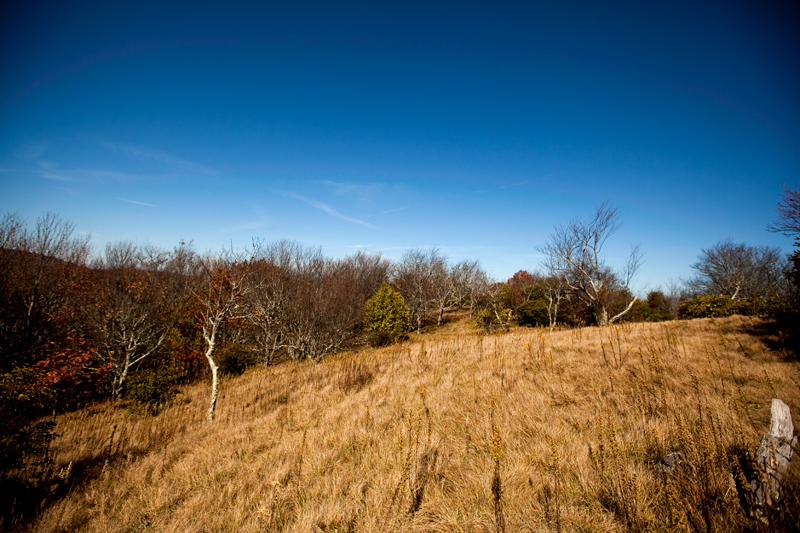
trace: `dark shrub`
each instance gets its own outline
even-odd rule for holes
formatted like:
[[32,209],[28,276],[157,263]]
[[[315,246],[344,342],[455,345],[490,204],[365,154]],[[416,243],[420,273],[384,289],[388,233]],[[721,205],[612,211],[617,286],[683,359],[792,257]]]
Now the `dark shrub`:
[[54,437],[55,422],[48,415],[55,406],[56,392],[43,386],[38,374],[28,369],[19,368],[0,375],[0,461],[0,509],[0,530],[19,523],[34,514],[44,500],[59,487],[48,452],[51,441]]
[[131,380],[128,387],[128,396],[135,401],[134,411],[143,411],[155,414],[166,402],[174,397],[176,393],[175,385],[178,379],[178,374],[168,366],[156,369],[149,369],[134,376]]
[[768,298],[764,298],[760,296],[752,296],[735,304],[737,314],[752,316],[760,316],[775,317],[783,314],[787,311],[788,307],[784,301],[778,295],[773,295]]
[[220,352],[218,364],[221,372],[230,375],[240,375],[249,367],[257,363],[257,358],[253,351],[241,344],[237,343],[231,343]]
[[518,307],[517,312],[517,321],[520,326],[536,326],[549,325],[549,318],[547,308],[547,302],[542,299],[533,299],[525,302]]

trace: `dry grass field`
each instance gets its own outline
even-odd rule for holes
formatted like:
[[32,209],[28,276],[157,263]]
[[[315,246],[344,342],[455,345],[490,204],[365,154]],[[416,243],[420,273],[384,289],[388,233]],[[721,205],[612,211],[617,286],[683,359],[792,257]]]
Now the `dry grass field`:
[[[319,362],[290,362],[223,380],[216,422],[206,423],[208,385],[201,383],[183,388],[177,399],[155,416],[133,414],[123,406],[104,404],[59,417],[53,456],[73,484],[68,495],[45,510],[30,527],[30,531],[160,532],[275,531],[308,532],[393,531],[728,531],[769,529],[797,530],[800,461],[794,460],[784,488],[784,505],[761,521],[749,519],[739,502],[747,461],[769,426],[771,397],[782,398],[800,425],[800,365],[771,350],[755,332],[764,326],[759,319],[736,317],[557,331],[522,329],[484,337],[460,321],[393,346],[337,355]],[[667,453],[682,451],[686,460],[667,475],[656,465]]]

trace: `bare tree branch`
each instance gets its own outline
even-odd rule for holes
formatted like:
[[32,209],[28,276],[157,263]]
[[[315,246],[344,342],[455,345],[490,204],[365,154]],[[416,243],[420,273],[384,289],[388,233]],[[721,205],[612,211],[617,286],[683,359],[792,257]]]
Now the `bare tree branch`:
[[794,191],[785,186],[785,192],[782,198],[782,202],[778,204],[777,210],[778,214],[777,219],[767,227],[768,231],[782,233],[789,237],[800,237],[800,185]]
[[608,238],[621,227],[618,210],[605,202],[597,207],[594,215],[588,222],[576,218],[566,226],[557,226],[547,243],[537,249],[548,257],[547,268],[554,274],[563,279],[565,284],[571,291],[579,296],[591,310],[598,324],[605,325],[619,319],[630,310],[636,298],[633,298],[623,310],[609,319],[608,310],[612,296],[627,288],[642,263],[643,257],[638,245],[634,245],[624,268],[620,276],[607,266],[602,255],[602,250]]

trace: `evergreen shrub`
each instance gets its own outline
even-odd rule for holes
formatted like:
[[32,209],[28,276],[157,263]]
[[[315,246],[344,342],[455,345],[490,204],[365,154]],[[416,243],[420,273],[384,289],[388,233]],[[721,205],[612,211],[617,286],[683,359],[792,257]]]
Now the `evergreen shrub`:
[[785,314],[788,308],[787,304],[776,294],[767,298],[759,296],[752,296],[742,301],[734,301],[728,296],[722,295],[715,296],[701,296],[682,302],[678,310],[678,316],[685,319],[690,318],[725,317],[736,314],[748,316],[760,316],[775,317]]
[[517,321],[519,326],[538,326],[549,325],[549,317],[547,309],[547,302],[542,299],[530,299],[519,306],[517,310]]
[[736,307],[735,303],[729,296],[723,295],[711,295],[707,296],[701,296],[682,302],[678,310],[678,317],[683,319],[715,317],[725,317],[730,316],[736,313]]
[[365,329],[369,334],[371,345],[383,345],[392,343],[403,337],[408,330],[408,308],[401,294],[390,287],[385,281],[376,294],[365,303],[362,322]]

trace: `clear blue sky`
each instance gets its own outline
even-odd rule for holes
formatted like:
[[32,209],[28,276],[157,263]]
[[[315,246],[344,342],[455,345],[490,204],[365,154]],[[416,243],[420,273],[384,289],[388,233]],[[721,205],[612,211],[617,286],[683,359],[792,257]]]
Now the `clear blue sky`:
[[605,199],[619,208],[625,226],[606,245],[610,263],[624,259],[631,242],[640,242],[647,259],[636,283],[641,290],[687,274],[700,249],[725,239],[791,248],[790,239],[766,232],[785,184],[795,188],[800,180],[800,47],[798,10],[762,2],[610,2],[475,3],[345,2],[172,3],[168,2],[44,2],[16,0],[0,7],[0,210],[16,212],[31,221],[47,209],[71,220],[101,248],[107,242],[126,238],[169,246],[192,239],[200,250],[247,245],[253,236],[268,241],[286,238],[321,247],[328,256],[344,256],[359,248],[398,257],[405,248],[437,245],[454,260],[477,258],[497,280],[539,265],[536,245],[543,243],[556,224],[587,216]]

